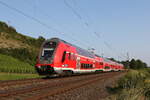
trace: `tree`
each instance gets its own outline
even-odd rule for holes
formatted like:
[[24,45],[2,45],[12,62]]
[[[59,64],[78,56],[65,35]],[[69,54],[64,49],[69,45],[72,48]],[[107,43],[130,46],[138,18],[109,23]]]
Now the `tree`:
[[129,65],[131,69],[137,69],[137,64],[135,60],[133,59],[131,60]]
[[41,45],[45,40],[45,38],[41,36],[39,36],[37,40],[37,46],[40,47]]
[[129,60],[125,60],[127,61],[121,61],[121,63],[126,67],[124,68],[129,68],[129,62],[130,64]]
[[144,68],[147,68],[148,66],[144,61],[143,66],[144,64]]
[[136,60],[137,68],[138,69],[144,68],[144,63],[140,60],[138,60],[140,59]]

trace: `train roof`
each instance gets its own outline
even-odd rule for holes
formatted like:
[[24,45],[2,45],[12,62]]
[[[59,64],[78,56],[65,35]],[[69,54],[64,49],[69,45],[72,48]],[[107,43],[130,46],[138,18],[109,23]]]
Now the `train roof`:
[[123,66],[123,64],[110,60],[107,58],[103,58],[104,60],[104,62],[106,62],[110,64],[114,64],[112,65],[116,64],[115,65]]
[[67,42],[61,39],[57,38],[52,38],[45,41],[53,41],[58,42],[62,42],[66,44],[70,45],[76,48],[78,54],[92,58],[95,58],[95,54],[92,53],[87,50],[81,48],[77,46]]

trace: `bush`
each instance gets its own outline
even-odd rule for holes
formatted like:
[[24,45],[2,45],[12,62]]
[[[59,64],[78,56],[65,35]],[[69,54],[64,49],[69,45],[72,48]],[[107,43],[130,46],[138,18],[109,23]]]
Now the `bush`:
[[18,59],[22,61],[30,64],[33,65],[36,63],[36,59],[37,53],[38,52],[30,51],[26,48],[18,48],[12,49],[4,48],[0,48],[0,54],[4,54],[10,56],[11,56]]
[[141,98],[145,98],[145,100],[150,100],[150,84],[149,75],[150,77],[149,69],[144,69],[142,70],[131,70],[123,77],[118,81],[117,85],[113,88],[109,89],[109,91],[112,90],[110,93],[114,92],[115,90],[115,93],[116,97],[115,95],[116,100],[141,100]]

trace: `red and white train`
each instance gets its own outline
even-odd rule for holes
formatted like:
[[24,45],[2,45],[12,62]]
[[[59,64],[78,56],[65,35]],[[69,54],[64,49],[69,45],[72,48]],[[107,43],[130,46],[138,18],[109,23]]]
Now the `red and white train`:
[[47,76],[53,74],[57,74],[61,75],[66,74],[85,73],[99,72],[108,71],[120,71],[124,70],[124,66],[123,65],[116,62],[111,61],[105,58],[103,58],[92,53],[87,50],[85,50],[81,48],[71,44],[63,40],[57,38],[54,38],[47,40],[42,44],[39,55],[37,59],[37,62],[35,66],[36,69],[40,76],[41,75],[45,75]]

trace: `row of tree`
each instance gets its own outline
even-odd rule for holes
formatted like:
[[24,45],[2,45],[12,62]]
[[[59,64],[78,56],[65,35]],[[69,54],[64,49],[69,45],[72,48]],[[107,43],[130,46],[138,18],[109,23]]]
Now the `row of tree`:
[[124,64],[124,65],[126,68],[137,69],[147,68],[148,66],[146,63],[139,59],[135,60],[136,59],[132,59],[131,61],[126,60],[128,61],[123,61],[120,63]]
[[114,58],[110,58],[108,59],[116,62],[121,63],[125,66],[125,68],[138,69],[147,68],[148,66],[146,63],[139,59],[135,60],[136,59],[132,59],[129,61],[130,60],[125,61],[121,61],[121,62],[114,59]]
[[132,69],[136,69],[147,68],[148,67],[146,63],[138,59],[139,60],[132,59],[130,62],[129,67]]

